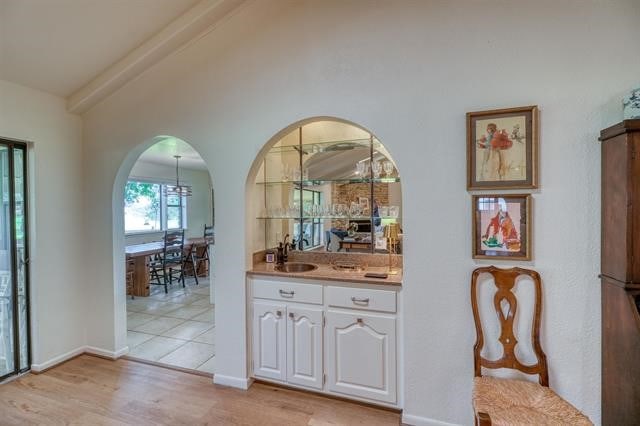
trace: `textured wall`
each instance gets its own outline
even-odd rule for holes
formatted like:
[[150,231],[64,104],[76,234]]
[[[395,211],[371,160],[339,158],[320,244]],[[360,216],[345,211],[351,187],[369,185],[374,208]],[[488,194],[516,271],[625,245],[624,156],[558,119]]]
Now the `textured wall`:
[[472,349],[474,336],[469,298],[470,273],[480,263],[471,260],[471,199],[465,188],[465,112],[484,109],[538,104],[541,111],[541,189],[533,195],[533,262],[517,264],[536,268],[544,279],[543,345],[548,355],[552,387],[599,423],[600,411],[600,291],[597,276],[599,268],[599,130],[622,119],[621,95],[638,82],[640,59],[635,53],[640,35],[640,5],[636,0],[446,1],[396,2],[344,1],[252,2],[214,31],[156,66],[86,114],[85,129],[86,193],[86,215],[95,219],[86,232],[86,262],[95,268],[85,290],[94,316],[88,324],[90,341],[114,345],[122,341],[122,323],[99,320],[113,314],[124,315],[124,297],[114,296],[112,258],[112,190],[119,168],[133,148],[159,133],[177,136],[196,147],[210,167],[216,192],[217,245],[214,265],[216,285],[217,374],[229,377],[246,378],[245,270],[250,259],[246,232],[254,221],[246,216],[247,175],[264,144],[287,125],[312,116],[338,116],[371,130],[388,149],[403,176],[404,279],[401,372],[405,421],[424,424],[434,421],[471,424]]

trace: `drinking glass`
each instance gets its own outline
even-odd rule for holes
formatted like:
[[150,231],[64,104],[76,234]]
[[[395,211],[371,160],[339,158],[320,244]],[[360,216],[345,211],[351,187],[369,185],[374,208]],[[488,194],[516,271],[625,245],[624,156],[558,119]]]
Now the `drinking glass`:
[[347,213],[347,206],[344,204],[339,204],[341,203],[334,205],[335,209],[335,215],[338,217],[345,217]]
[[379,178],[382,170],[382,166],[379,161],[375,161],[373,162],[372,163],[372,170],[374,174],[374,178]]
[[282,168],[282,172],[281,177],[282,181],[286,182],[290,180],[291,178],[291,170],[288,164],[285,163]]
[[387,160],[383,163],[383,167],[385,172],[386,177],[390,177],[393,172],[394,168],[393,164],[392,162]]
[[350,217],[360,217],[362,213],[362,206],[358,203],[352,202],[350,208]]

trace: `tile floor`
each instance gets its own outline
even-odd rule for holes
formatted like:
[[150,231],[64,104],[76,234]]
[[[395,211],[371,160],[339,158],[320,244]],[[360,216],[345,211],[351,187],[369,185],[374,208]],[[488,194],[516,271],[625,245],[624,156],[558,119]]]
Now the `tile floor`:
[[213,373],[215,360],[215,338],[214,305],[210,304],[210,290],[208,278],[199,278],[200,285],[196,286],[192,278],[186,280],[186,288],[182,288],[181,284],[174,283],[169,289],[169,293],[165,295],[163,286],[151,286],[151,296],[127,299],[127,321],[129,356],[179,367]]

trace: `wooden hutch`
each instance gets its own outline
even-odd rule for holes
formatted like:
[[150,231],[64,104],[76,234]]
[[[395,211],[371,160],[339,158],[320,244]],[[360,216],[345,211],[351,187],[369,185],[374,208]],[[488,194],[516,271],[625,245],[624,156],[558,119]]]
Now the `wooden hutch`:
[[615,426],[636,425],[640,423],[640,119],[624,121],[601,132],[602,152],[602,234],[601,268],[602,290],[602,424]]

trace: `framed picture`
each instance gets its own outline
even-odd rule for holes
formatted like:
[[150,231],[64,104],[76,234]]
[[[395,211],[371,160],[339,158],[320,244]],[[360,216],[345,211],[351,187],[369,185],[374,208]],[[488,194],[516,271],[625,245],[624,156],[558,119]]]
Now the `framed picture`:
[[363,208],[369,208],[369,198],[365,197],[358,197],[359,205]]
[[523,107],[467,113],[467,190],[504,189],[537,189],[538,153],[538,106]]
[[473,222],[472,253],[474,259],[531,260],[531,198],[529,194],[492,195],[473,195],[472,200]]

